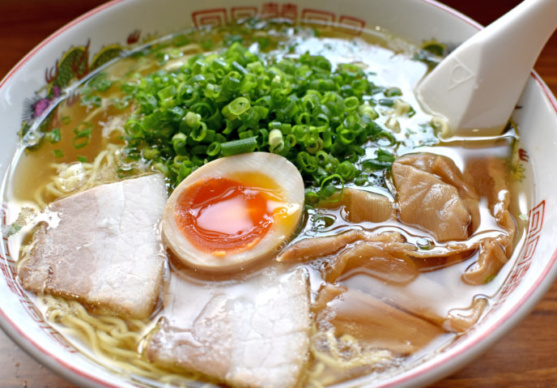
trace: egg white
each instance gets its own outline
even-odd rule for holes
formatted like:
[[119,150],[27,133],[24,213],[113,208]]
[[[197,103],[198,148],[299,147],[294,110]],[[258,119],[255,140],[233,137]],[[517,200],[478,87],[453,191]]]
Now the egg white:
[[[183,264],[196,269],[207,271],[225,271],[241,268],[253,262],[276,253],[277,249],[292,236],[301,219],[304,200],[304,187],[303,180],[297,168],[284,157],[270,153],[256,152],[231,156],[215,160],[196,170],[178,185],[168,200],[166,206],[162,221],[162,236],[165,244]],[[286,217],[275,218],[266,234],[248,250],[222,255],[197,249],[180,230],[175,220],[175,211],[179,197],[187,188],[199,181],[214,178],[225,178],[236,180],[243,174],[254,172],[265,175],[273,180],[281,190],[282,203],[287,213]]]

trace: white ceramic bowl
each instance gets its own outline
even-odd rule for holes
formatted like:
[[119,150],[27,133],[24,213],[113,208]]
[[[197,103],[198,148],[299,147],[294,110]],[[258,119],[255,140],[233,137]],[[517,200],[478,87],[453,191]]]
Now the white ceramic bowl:
[[[432,0],[305,0],[293,0],[262,3],[256,0],[231,1],[207,0],[200,2],[177,0],[115,0],[85,15],[52,35],[22,60],[0,84],[0,116],[2,120],[0,131],[0,177],[5,176],[17,147],[24,109],[29,100],[36,100],[36,94],[50,81],[57,63],[70,49],[76,50],[82,60],[91,62],[96,53],[116,45],[122,48],[147,36],[161,36],[190,27],[208,24],[221,24],[238,17],[263,13],[267,16],[285,16],[299,20],[322,20],[347,24],[356,32],[379,25],[393,33],[418,43],[432,38],[455,45],[472,35],[481,26],[466,17]],[[557,165],[557,102],[547,87],[536,74],[532,74],[520,102],[522,109],[515,111],[514,119],[521,130],[520,151],[524,166],[532,173],[528,178],[529,225],[525,244],[515,261],[506,265],[508,278],[480,322],[442,352],[431,357],[415,367],[377,381],[366,378],[358,380],[362,385],[399,386],[418,386],[433,382],[453,372],[478,355],[514,326],[532,309],[557,276],[557,241],[554,237],[557,233],[557,171],[553,166]],[[85,386],[138,386],[112,373],[80,354],[57,332],[48,325],[17,283],[14,270],[16,257],[11,256],[8,242],[5,238],[0,244],[0,322],[3,328],[18,344],[48,367],[76,383]],[[2,186],[1,209],[5,212],[5,181]],[[41,108],[47,107],[50,101],[42,94]],[[11,215],[2,214],[2,224]]]

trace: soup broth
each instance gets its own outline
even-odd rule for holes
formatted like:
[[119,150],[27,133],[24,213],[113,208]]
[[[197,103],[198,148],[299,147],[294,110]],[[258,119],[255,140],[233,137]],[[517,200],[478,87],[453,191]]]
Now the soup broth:
[[[200,54],[213,55],[239,43],[270,66],[286,59],[297,61],[306,53],[326,58],[334,69],[348,63],[363,71],[373,87],[358,103],[361,116],[378,114],[372,120],[383,135],[364,141],[361,154],[352,155],[349,166],[360,168],[354,177],[338,175],[325,184],[302,170],[307,193],[303,217],[294,234],[271,256],[235,271],[209,273],[187,266],[168,249],[163,288],[157,307],[149,319],[128,319],[104,315],[94,306],[51,295],[32,296],[47,318],[77,347],[94,360],[149,387],[170,383],[180,385],[235,384],[194,368],[183,368],[177,363],[157,361],[151,342],[158,330],[181,320],[171,301],[181,297],[171,293],[185,289],[202,299],[222,289],[231,298],[256,298],[261,277],[277,278],[301,269],[309,279],[310,330],[308,356],[296,385],[325,386],[374,373],[378,378],[409,367],[440,350],[471,327],[484,314],[510,268],[509,262],[522,244],[526,224],[520,215],[525,206],[521,185],[523,174],[516,161],[517,131],[510,125],[503,135],[488,139],[443,139],[443,120],[423,112],[412,90],[438,58],[422,48],[379,30],[355,38],[317,26],[296,26],[283,21],[251,21],[225,28],[190,31],[144,45],[97,71],[80,85],[63,91],[46,127],[37,125],[24,136],[26,143],[17,157],[6,190],[7,203],[14,212],[30,207],[38,216],[19,232],[10,237],[9,245],[25,262],[38,221],[51,221],[52,215],[41,213],[52,202],[96,186],[154,172],[165,173],[169,194],[180,184],[181,173],[171,172],[150,154],[162,151],[163,146],[144,147],[139,151],[131,149],[130,122],[137,115],[138,103],[125,89],[140,84],[151,74],[172,74]],[[419,183],[431,178],[432,186],[424,190],[422,208],[427,208],[428,194],[437,187],[460,197],[472,220],[456,232],[451,225],[431,231],[421,221],[423,213],[414,214],[412,194],[406,198],[402,190],[414,180]],[[266,137],[273,128],[268,122],[279,121],[276,117],[260,122]],[[44,131],[39,144],[30,144],[32,131]],[[379,202],[388,207],[366,215]]]

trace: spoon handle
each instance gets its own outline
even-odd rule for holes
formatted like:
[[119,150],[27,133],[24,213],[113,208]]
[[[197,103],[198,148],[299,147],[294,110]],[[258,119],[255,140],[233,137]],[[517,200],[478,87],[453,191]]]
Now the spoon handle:
[[453,134],[464,135],[490,135],[499,134],[508,121],[526,83],[539,54],[547,41],[557,27],[557,0],[525,0],[516,7],[462,44],[436,67],[418,86],[416,92],[420,101],[431,111],[446,116]]

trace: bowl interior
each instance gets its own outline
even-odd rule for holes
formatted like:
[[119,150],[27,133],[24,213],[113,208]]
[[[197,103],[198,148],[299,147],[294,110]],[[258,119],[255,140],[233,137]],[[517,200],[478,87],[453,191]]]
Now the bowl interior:
[[[165,0],[163,7],[155,0],[120,1],[116,0],[85,15],[51,36],[20,62],[0,84],[0,115],[2,119],[0,151],[0,174],[5,177],[10,170],[12,157],[20,150],[18,132],[24,125],[33,123],[33,115],[25,112],[29,99],[44,99],[47,107],[53,102],[42,92],[55,73],[55,67],[70,51],[89,64],[101,53],[118,53],[147,38],[162,36],[194,26],[221,25],[231,20],[248,16],[285,17],[300,21],[342,24],[345,32],[358,36],[365,29],[379,27],[418,44],[434,38],[451,46],[457,45],[478,30],[479,25],[455,11],[430,0],[374,0],[318,1],[314,0],[265,3],[249,0],[238,3],[219,0],[207,0],[202,4],[177,0]],[[557,173],[553,167],[557,162],[557,155],[551,150],[557,142],[557,102],[537,75],[532,74],[513,118],[520,132],[519,156],[527,173],[525,185],[532,188],[526,195],[529,224],[521,251],[504,269],[507,280],[492,301],[488,311],[479,323],[441,352],[411,368],[383,378],[381,385],[415,386],[429,383],[455,370],[484,350],[520,320],[538,301],[556,276],[557,244],[551,236],[557,233],[556,198],[553,194],[557,184]],[[6,238],[0,245],[0,294],[3,302],[0,308],[0,320],[5,331],[19,344],[43,363],[76,383],[85,385],[136,386],[137,382],[128,381],[100,366],[78,351],[44,320],[41,313],[29,299],[16,280],[15,267],[17,258],[9,252],[17,250]],[[3,226],[15,217],[5,199],[6,178],[2,185],[1,213]],[[372,382],[371,378],[361,378],[360,383]]]

